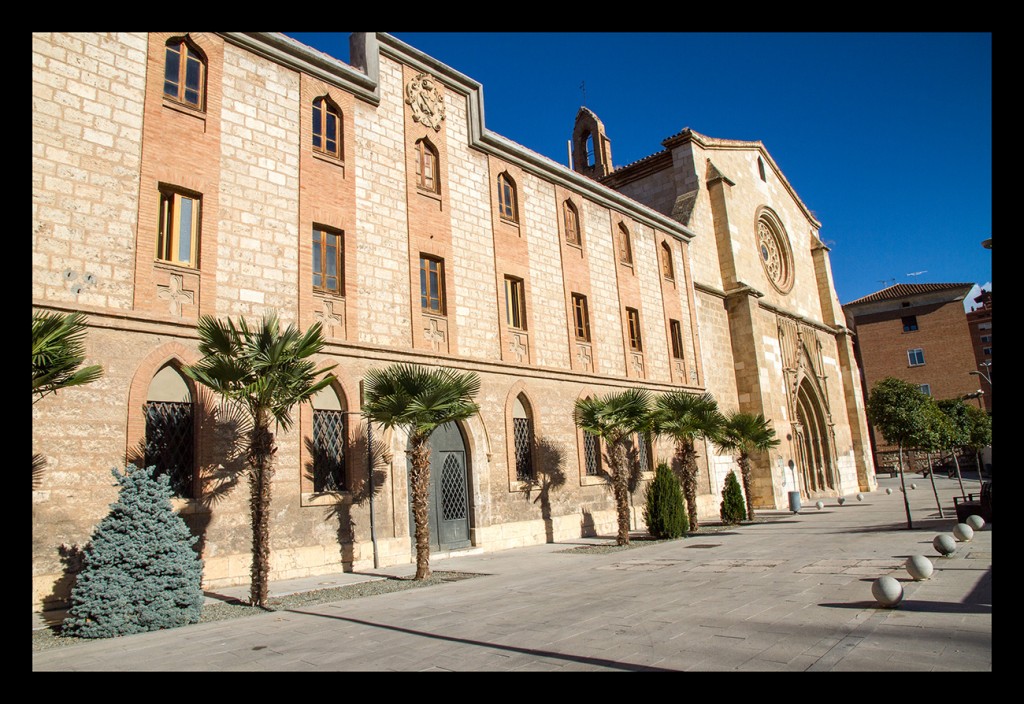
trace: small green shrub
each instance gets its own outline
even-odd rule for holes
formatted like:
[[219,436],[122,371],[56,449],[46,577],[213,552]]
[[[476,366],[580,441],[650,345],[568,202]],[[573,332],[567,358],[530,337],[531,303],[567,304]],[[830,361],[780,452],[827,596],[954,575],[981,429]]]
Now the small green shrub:
[[647,488],[644,515],[648,531],[652,536],[659,539],[678,538],[682,536],[688,531],[689,525],[684,501],[679,481],[666,463],[658,463],[654,480]]
[[141,469],[130,464],[122,475],[116,468],[111,470],[121,487],[117,503],[111,504],[111,511],[98,525],[84,551],[84,564],[71,593],[71,607],[62,627],[62,633],[84,638],[103,638],[174,627],[198,622],[204,598],[201,587],[202,560],[191,547],[196,541],[183,520],[172,508],[169,475],[153,476],[154,467]]
[[723,499],[720,506],[720,512],[721,520],[726,524],[739,524],[746,516],[746,512],[743,491],[734,472],[730,471],[726,479],[722,494]]

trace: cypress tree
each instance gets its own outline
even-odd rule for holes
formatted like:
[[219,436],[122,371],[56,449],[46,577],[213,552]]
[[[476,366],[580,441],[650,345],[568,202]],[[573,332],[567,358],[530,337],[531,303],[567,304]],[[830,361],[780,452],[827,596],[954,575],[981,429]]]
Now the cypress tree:
[[662,462],[657,466],[655,477],[647,489],[644,516],[648,531],[653,537],[661,539],[682,537],[687,531],[689,526],[683,497],[679,481],[666,463]]
[[734,472],[730,471],[726,478],[722,493],[723,500],[720,505],[720,512],[721,520],[726,524],[738,524],[747,516],[742,488]]
[[122,475],[115,467],[112,472],[120,486],[118,501],[111,505],[111,511],[98,525],[84,551],[83,567],[71,592],[71,607],[61,629],[64,634],[85,638],[110,637],[179,626],[198,622],[204,598],[201,587],[202,561],[191,546],[199,539],[191,534],[184,521],[173,509],[170,499],[172,492],[167,473],[154,478],[154,467],[141,469],[130,464]]

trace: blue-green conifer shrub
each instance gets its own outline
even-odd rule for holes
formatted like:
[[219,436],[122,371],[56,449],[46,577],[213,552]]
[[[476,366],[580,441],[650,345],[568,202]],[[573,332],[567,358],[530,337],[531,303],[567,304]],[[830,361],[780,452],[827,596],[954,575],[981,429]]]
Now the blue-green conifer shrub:
[[83,567],[71,592],[71,606],[62,627],[63,634],[86,638],[111,637],[198,623],[204,598],[201,586],[203,562],[191,546],[199,539],[191,534],[183,519],[174,511],[170,500],[172,493],[167,473],[154,478],[154,467],[142,468],[129,465],[123,475],[115,467],[112,472],[120,486],[120,493],[109,514],[99,523],[84,551]]
[[722,493],[722,501],[720,505],[720,512],[721,520],[726,524],[738,524],[747,517],[743,492],[735,473],[731,471],[726,478]]
[[687,532],[689,525],[684,501],[679,480],[665,462],[658,464],[654,479],[647,489],[644,516],[649,533],[654,537],[660,539],[672,539],[681,537]]

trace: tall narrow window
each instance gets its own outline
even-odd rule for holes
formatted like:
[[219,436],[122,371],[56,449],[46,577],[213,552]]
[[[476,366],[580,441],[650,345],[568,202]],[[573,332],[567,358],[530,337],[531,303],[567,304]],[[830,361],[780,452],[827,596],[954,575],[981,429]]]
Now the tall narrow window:
[[197,253],[199,232],[201,197],[197,194],[187,193],[169,189],[161,189],[160,219],[157,246],[157,258],[160,260],[196,268],[198,261]]
[[194,498],[194,406],[188,387],[180,374],[169,365],[160,369],[151,382],[144,407],[145,423],[145,466],[156,466],[155,475],[169,474],[171,488],[176,496],[184,498]]
[[341,129],[342,125],[340,110],[328,99],[324,97],[319,97],[313,100],[312,119],[312,146],[315,151],[337,158],[341,158]]
[[586,297],[580,294],[572,293],[572,303],[574,319],[575,336],[577,340],[589,342],[591,338],[589,323],[589,316]]
[[584,456],[584,464],[586,476],[599,476],[601,468],[601,460],[599,442],[597,436],[584,432],[583,434]]
[[763,160],[758,156],[757,162],[758,166],[759,176],[762,181],[766,182],[766,176],[764,164]]
[[173,39],[166,44],[165,60],[164,96],[200,110],[204,108],[205,59],[199,49],[183,39]]
[[672,353],[673,358],[678,359],[683,359],[683,342],[680,321],[672,319],[670,321],[670,333]]
[[631,308],[626,308],[628,324],[629,342],[631,350],[638,352],[642,352],[642,339],[640,327],[640,320],[638,310]]
[[565,235],[567,243],[575,245],[581,245],[579,217],[577,209],[570,201],[566,200],[563,204],[563,210],[565,231]]
[[661,245],[661,259],[663,278],[670,280],[674,280],[674,269],[671,248],[667,242],[663,242]]
[[436,150],[427,138],[416,141],[416,166],[417,184],[419,188],[434,193],[439,193],[438,159]]
[[620,262],[631,266],[633,262],[630,234],[626,226],[623,223],[619,223],[619,254]]
[[532,424],[528,407],[528,402],[525,402],[521,393],[514,401],[513,412],[513,429],[516,476],[519,481],[527,482],[532,481],[535,477],[532,459],[533,433]]
[[505,291],[506,319],[509,327],[522,330],[526,330],[526,319],[524,287],[523,279],[507,276],[505,278]]
[[314,290],[343,295],[344,291],[343,269],[344,253],[342,233],[328,230],[315,225],[312,234],[312,259],[313,277],[312,282]]
[[503,172],[498,177],[498,199],[499,213],[502,218],[514,222],[518,222],[517,211],[517,207],[516,188],[514,182],[508,174]]
[[441,259],[421,255],[420,263],[421,305],[422,311],[443,315],[445,311],[444,298],[444,265]]
[[346,413],[337,393],[330,386],[319,391],[311,400],[313,409],[312,422],[312,462],[313,488],[315,492],[336,492],[345,491],[347,487],[346,481],[345,460],[347,446]]
[[627,456],[630,462],[635,462],[640,472],[645,472],[652,471],[650,459],[651,454],[649,450],[650,443],[650,439],[647,434],[637,433],[627,437]]
[[910,366],[919,366],[925,364],[923,349],[919,348],[908,350],[908,361]]

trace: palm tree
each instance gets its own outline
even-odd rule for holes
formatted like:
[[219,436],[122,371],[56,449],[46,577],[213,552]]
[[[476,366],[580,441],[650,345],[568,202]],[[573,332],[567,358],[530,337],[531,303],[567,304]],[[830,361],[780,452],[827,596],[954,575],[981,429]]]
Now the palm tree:
[[612,471],[612,481],[617,510],[618,528],[617,545],[628,545],[630,524],[629,493],[629,465],[627,457],[627,447],[633,434],[646,432],[650,425],[651,393],[638,387],[621,392],[609,394],[602,397],[580,399],[575,403],[574,416],[575,424],[585,432],[603,439],[609,448],[609,458]]
[[102,376],[102,367],[95,365],[79,368],[84,360],[84,339],[86,331],[86,317],[78,312],[67,314],[40,312],[33,315],[32,328],[33,344],[32,348],[33,404],[44,396],[63,388],[91,383]]
[[368,420],[378,422],[385,428],[399,427],[407,432],[410,446],[411,480],[417,561],[416,580],[428,579],[431,573],[429,563],[430,535],[429,518],[430,436],[435,429],[447,423],[466,419],[478,412],[479,406],[472,400],[480,390],[480,377],[474,372],[461,373],[447,368],[430,369],[412,364],[398,364],[382,369],[369,369],[365,376],[363,414]]
[[756,452],[764,452],[778,446],[780,442],[769,422],[761,413],[756,415],[749,413],[733,412],[726,416],[717,444],[723,449],[740,453],[737,460],[741,470],[741,475],[748,520],[754,520],[754,513],[750,488],[750,455]]
[[694,445],[697,440],[704,438],[717,441],[724,419],[713,396],[709,393],[697,395],[681,391],[673,391],[656,398],[653,416],[655,433],[673,438],[676,444],[677,455],[683,474],[683,489],[687,507],[690,530],[695,532],[699,528],[696,506],[696,485],[697,475],[696,454]]
[[312,357],[322,351],[324,344],[320,324],[316,323],[303,334],[292,324],[282,334],[276,312],[263,317],[259,326],[250,327],[243,317],[237,325],[229,319],[222,321],[206,314],[198,320],[199,350],[203,356],[195,365],[183,367],[186,374],[244,411],[251,424],[248,433],[247,463],[249,468],[252,553],[250,603],[265,609],[268,597],[270,501],[276,444],[270,426],[272,421],[284,431],[292,426],[291,413],[295,406],[309,399],[332,382],[333,375],[317,376],[330,370],[334,365],[316,370]]

